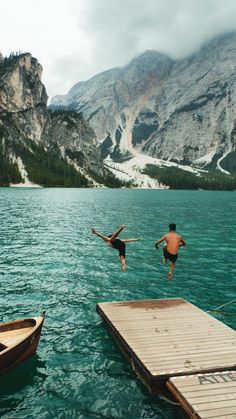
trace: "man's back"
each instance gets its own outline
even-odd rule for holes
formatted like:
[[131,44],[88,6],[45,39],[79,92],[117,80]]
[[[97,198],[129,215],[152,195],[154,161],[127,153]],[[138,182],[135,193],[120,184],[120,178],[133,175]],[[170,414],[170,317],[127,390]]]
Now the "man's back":
[[180,246],[183,241],[182,237],[175,232],[173,231],[165,235],[165,239],[167,243],[167,251],[172,254],[177,254]]

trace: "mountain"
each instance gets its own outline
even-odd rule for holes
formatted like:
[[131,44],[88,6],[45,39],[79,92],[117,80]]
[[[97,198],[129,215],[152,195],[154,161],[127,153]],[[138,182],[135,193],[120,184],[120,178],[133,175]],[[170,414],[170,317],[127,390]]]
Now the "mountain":
[[82,114],[94,130],[103,156],[107,163],[117,174],[117,170],[133,170],[139,160],[166,167],[173,166],[192,171],[201,176],[203,169],[226,174],[236,174],[236,33],[230,33],[218,37],[209,42],[194,54],[186,58],[174,61],[166,55],[153,51],[147,51],[122,68],[115,68],[97,75],[87,81],[77,83],[66,95],[53,97],[52,106],[71,106]]
[[45,88],[41,81],[42,68],[38,61],[28,53],[12,54],[7,59],[0,55],[0,185],[17,184],[31,186],[37,185],[50,186],[67,186],[84,187],[99,184],[121,186],[113,174],[104,167],[100,150],[98,150],[94,131],[79,113],[69,109],[55,111],[47,109],[47,96]]
[[214,39],[194,54],[184,59],[176,60],[155,51],[146,51],[122,68],[114,68],[99,74],[86,81],[77,83],[66,95],[53,98],[51,105],[47,108],[47,93],[41,80],[42,66],[28,53],[12,54],[6,59],[0,53],[0,186],[9,184],[28,185],[85,187],[102,185],[112,187],[131,186],[157,188],[183,188],[236,189],[236,33],[229,33]]
[[164,55],[154,51],[148,51],[131,61],[128,65],[121,69],[117,68],[106,71],[85,82],[79,82],[69,91],[68,95],[62,96],[57,96],[52,99],[51,106],[73,106],[77,111],[81,111],[95,131],[99,143],[103,143],[102,151],[104,157],[108,155],[108,151],[112,144],[116,146],[113,155],[115,158],[116,151],[124,149],[130,151],[132,148],[132,128],[138,115],[145,105],[149,97],[155,94],[169,75],[172,65],[171,59]]

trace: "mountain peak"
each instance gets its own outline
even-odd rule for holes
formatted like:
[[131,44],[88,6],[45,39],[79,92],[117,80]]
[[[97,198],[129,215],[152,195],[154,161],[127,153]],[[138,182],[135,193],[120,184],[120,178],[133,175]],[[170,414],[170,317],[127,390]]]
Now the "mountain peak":
[[128,65],[131,65],[136,63],[151,62],[156,62],[164,60],[170,60],[170,58],[167,54],[161,53],[155,50],[150,49],[149,51],[149,49],[147,50],[133,58]]

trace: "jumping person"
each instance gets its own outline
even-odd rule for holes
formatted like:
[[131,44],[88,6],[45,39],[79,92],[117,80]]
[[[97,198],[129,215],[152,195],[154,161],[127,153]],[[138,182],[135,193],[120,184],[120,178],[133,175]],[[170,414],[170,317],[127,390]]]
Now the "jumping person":
[[107,244],[113,248],[118,250],[119,252],[120,259],[122,271],[125,272],[126,270],[126,262],[125,257],[126,247],[126,243],[138,241],[142,239],[142,237],[129,239],[121,240],[116,237],[120,234],[120,232],[127,226],[124,224],[119,227],[117,231],[116,231],[112,234],[108,236],[103,235],[95,230],[93,227],[91,230],[92,234],[94,234],[103,239]]
[[156,248],[158,248],[160,243],[165,240],[167,244],[163,247],[163,263],[166,264],[168,259],[170,262],[170,270],[168,274],[169,281],[170,279],[171,281],[173,274],[173,273],[178,256],[178,251],[180,246],[185,246],[186,244],[182,236],[178,235],[176,232],[176,224],[173,223],[169,225],[169,233],[168,233],[155,243]]

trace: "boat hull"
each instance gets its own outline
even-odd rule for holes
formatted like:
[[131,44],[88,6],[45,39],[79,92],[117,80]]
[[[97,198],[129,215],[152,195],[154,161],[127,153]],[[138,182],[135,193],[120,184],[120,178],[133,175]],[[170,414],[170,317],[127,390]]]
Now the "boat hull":
[[[43,324],[44,320],[44,317],[41,317],[35,327],[32,328],[32,332],[30,332],[18,342],[15,345],[7,347],[6,346],[4,350],[4,345],[1,345],[2,349],[0,353],[0,374],[2,374],[21,363],[34,354],[37,348],[41,334]],[[1,342],[1,332],[0,334],[0,344]]]

